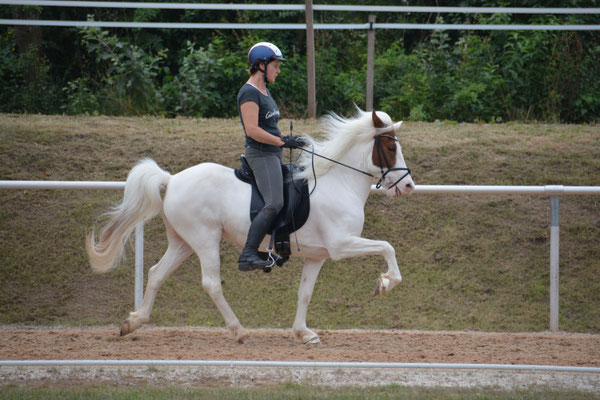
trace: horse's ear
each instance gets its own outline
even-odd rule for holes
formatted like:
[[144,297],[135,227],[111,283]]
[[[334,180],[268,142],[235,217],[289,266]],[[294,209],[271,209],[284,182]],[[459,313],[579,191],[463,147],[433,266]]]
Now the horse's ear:
[[404,121],[400,121],[394,124],[393,125],[394,131],[396,131],[397,132],[401,126],[403,122]]
[[372,117],[373,123],[375,128],[384,128],[386,125],[377,115],[375,110],[373,110],[372,113]]

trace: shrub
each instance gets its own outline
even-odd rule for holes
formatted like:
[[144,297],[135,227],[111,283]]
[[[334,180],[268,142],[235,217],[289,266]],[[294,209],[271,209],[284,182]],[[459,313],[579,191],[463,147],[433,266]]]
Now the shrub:
[[[385,111],[395,119],[477,121],[539,120],[551,122],[596,122],[600,119],[600,41],[595,33],[560,31],[536,31],[448,32],[439,30],[404,47],[406,36],[385,35],[385,49],[377,47],[375,63],[374,107]],[[271,31],[263,31],[264,37],[238,32],[195,35],[195,41],[204,40],[205,46],[191,40],[178,40],[191,36],[184,32],[135,31],[133,35],[120,37],[98,28],[81,28],[76,49],[82,49],[79,74],[65,67],[60,74],[34,46],[21,55],[16,50],[14,32],[9,28],[0,33],[0,111],[85,114],[137,115],[141,114],[186,115],[201,117],[237,117],[236,98],[239,88],[247,78],[247,51],[254,43],[274,37]],[[318,116],[330,111],[345,115],[353,112],[354,105],[365,106],[366,33],[361,31],[325,31],[316,35],[316,90]],[[284,117],[306,117],[307,98],[306,59],[302,51],[293,46],[294,40],[290,33],[280,33],[279,44],[288,61],[282,67],[282,75],[270,88]],[[587,23],[583,17],[535,16],[527,19],[530,24]],[[498,15],[474,15],[475,22],[485,24],[510,24],[525,17]],[[158,15],[155,11],[139,11],[135,15],[136,20],[151,20]],[[31,79],[31,65],[35,65],[35,79]],[[173,49],[169,54],[163,47]]]
[[[97,81],[92,83],[92,86],[98,86],[101,112],[108,114],[138,115],[155,112],[160,109],[159,98],[156,88],[156,82],[161,63],[166,57],[166,50],[161,50],[155,55],[149,54],[138,46],[125,42],[96,27],[87,27],[80,30],[84,43],[89,54],[94,54],[98,72],[96,76]],[[69,87],[78,86],[77,80],[66,87],[68,93]]]
[[60,92],[57,85],[52,76],[51,69],[47,59],[42,54],[37,46],[30,46],[25,53],[17,53],[14,35],[9,31],[0,36],[1,43],[0,48],[0,111],[5,112],[50,113],[55,113],[59,111],[60,97]]
[[67,86],[63,88],[63,90],[67,96],[67,103],[61,107],[68,114],[74,115],[78,114],[95,115],[99,114],[101,108],[98,98],[90,87],[89,79],[83,78],[79,78],[72,81],[68,82]]

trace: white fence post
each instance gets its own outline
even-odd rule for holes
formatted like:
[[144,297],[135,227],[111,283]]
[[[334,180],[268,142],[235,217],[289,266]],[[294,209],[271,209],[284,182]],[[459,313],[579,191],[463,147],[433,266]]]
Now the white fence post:
[[135,232],[135,273],[134,296],[134,306],[136,311],[141,305],[143,300],[144,282],[144,223],[140,222],[136,227]]
[[552,196],[550,199],[550,331],[555,332],[559,330],[559,249],[560,245],[559,230],[559,196]]
[[307,51],[306,55],[307,61],[307,112],[308,118],[312,119],[316,118],[316,78],[315,55],[314,26],[314,20],[312,0],[305,0],[306,39],[306,45]]

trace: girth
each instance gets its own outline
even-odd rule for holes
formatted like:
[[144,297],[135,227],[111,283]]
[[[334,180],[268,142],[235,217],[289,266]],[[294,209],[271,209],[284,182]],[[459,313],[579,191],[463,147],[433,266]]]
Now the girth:
[[[307,181],[304,179],[295,179],[294,174],[302,171],[296,164],[291,163],[282,165],[284,200],[284,206],[275,219],[269,231],[274,238],[275,249],[276,253],[283,257],[291,255],[290,240],[290,234],[301,228],[305,223],[308,218],[310,210],[310,200]],[[241,164],[240,168],[234,170],[235,176],[242,181],[250,184],[252,188],[250,211],[250,219],[252,221],[265,204],[256,184],[252,171],[246,160],[244,155],[241,155]]]

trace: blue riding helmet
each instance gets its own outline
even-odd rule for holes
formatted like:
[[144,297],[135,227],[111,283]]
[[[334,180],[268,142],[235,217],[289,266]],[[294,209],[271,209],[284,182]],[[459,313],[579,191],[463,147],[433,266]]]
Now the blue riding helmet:
[[261,42],[254,45],[250,50],[248,54],[248,60],[251,67],[256,67],[258,62],[263,62],[267,64],[271,61],[275,60],[286,61],[278,47],[271,43],[265,42]]

